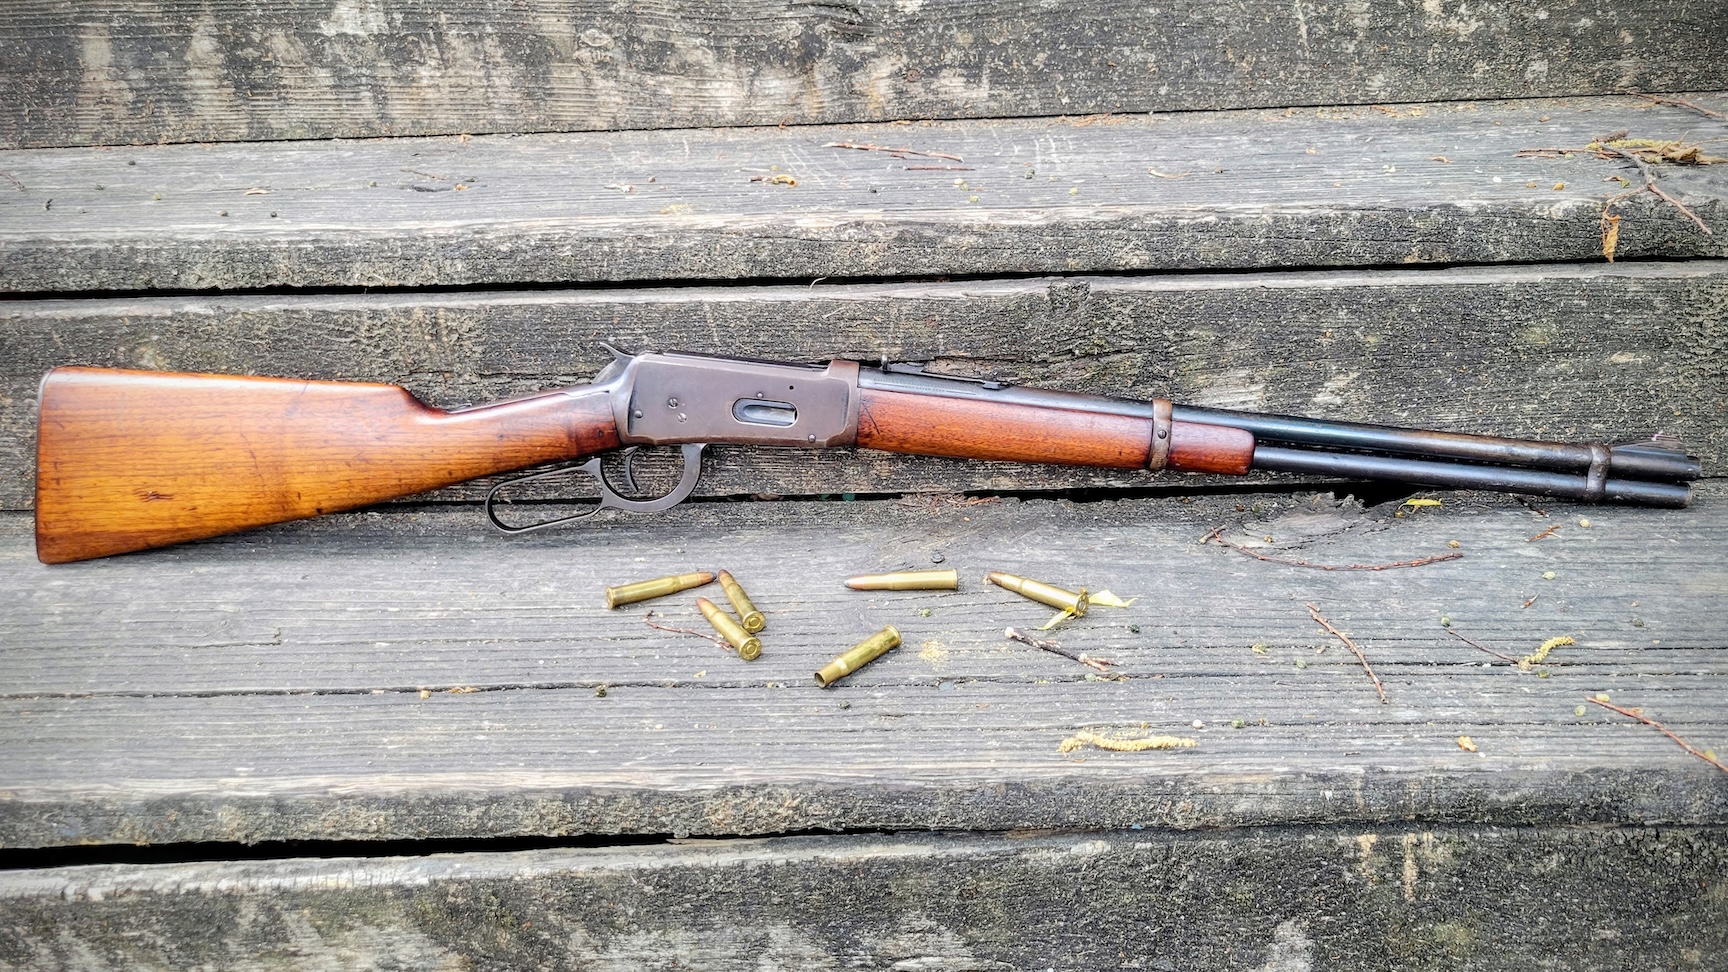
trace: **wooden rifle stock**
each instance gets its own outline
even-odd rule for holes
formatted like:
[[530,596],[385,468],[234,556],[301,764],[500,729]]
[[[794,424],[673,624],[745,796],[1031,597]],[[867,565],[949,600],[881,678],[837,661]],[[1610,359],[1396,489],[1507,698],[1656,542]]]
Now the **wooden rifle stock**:
[[53,369],[40,389],[36,521],[38,559],[46,563],[67,562],[149,548],[364,506],[484,476],[615,448],[620,444],[608,391],[579,387],[456,412],[430,408],[396,385],[72,368]]

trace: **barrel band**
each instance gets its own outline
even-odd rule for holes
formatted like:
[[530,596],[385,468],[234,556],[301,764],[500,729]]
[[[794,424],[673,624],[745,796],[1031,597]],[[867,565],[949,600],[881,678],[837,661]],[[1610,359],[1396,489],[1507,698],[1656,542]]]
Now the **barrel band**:
[[1171,401],[1164,399],[1156,399],[1152,401],[1153,411],[1153,424],[1147,469],[1155,471],[1165,468],[1168,462],[1173,432],[1173,406]]
[[1590,443],[1588,447],[1591,455],[1591,463],[1588,469],[1584,489],[1581,498],[1589,502],[1601,502],[1605,495],[1607,475],[1612,456],[1609,447],[1599,443]]

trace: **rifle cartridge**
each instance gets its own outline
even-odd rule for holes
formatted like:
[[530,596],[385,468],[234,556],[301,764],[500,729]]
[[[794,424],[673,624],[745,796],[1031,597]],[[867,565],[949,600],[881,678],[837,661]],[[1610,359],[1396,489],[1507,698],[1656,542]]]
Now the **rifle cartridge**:
[[761,655],[761,645],[759,639],[747,631],[739,621],[707,599],[699,597],[696,602],[699,609],[712,626],[735,648],[742,659],[748,661],[755,659]]
[[707,571],[699,571],[605,588],[607,607],[611,610],[623,605],[668,595],[708,584],[715,579],[715,574]]
[[958,571],[954,569],[909,571],[853,576],[844,582],[845,586],[854,590],[958,590]]
[[1023,578],[1002,572],[990,572],[987,578],[992,583],[1044,604],[1064,610],[1076,616],[1084,616],[1089,608],[1089,595],[1085,588],[1073,592],[1034,580]]
[[737,612],[742,625],[746,631],[753,633],[759,632],[765,628],[765,617],[754,605],[742,588],[728,571],[722,570],[717,573],[717,578],[733,607]]
[[894,626],[889,625],[839,656],[814,673],[819,686],[827,687],[839,679],[857,670],[883,654],[901,644],[901,635]]

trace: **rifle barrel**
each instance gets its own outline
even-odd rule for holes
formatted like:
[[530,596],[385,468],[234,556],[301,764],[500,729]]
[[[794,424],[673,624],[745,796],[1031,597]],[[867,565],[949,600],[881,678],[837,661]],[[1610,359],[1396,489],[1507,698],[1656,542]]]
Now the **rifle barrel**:
[[[1175,421],[1234,427],[1252,432],[1257,441],[1346,450],[1446,458],[1492,464],[1581,472],[1589,471],[1594,459],[1592,446],[1435,431],[1176,405],[1173,416]],[[1701,477],[1701,462],[1678,451],[1643,442],[1610,446],[1607,473],[1643,479],[1683,482]]]
[[1472,488],[1552,496],[1591,501],[1601,500],[1656,507],[1683,508],[1690,503],[1691,489],[1684,484],[1609,477],[1602,484],[1600,497],[1591,497],[1587,476],[1549,470],[1417,459],[1398,456],[1339,453],[1257,444],[1254,451],[1253,468],[1320,475],[1397,481],[1448,488]]

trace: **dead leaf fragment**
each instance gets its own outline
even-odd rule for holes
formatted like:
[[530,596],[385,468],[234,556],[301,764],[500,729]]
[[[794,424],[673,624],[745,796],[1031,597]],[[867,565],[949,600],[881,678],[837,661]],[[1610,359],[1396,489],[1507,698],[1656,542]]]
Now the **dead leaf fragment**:
[[1456,739],[1458,747],[1465,751],[1473,753],[1478,752],[1478,746],[1474,742],[1470,736],[1462,735]]
[[1601,230],[1602,252],[1607,262],[1614,262],[1620,225],[1622,216],[1609,216],[1604,214],[1601,221]]

